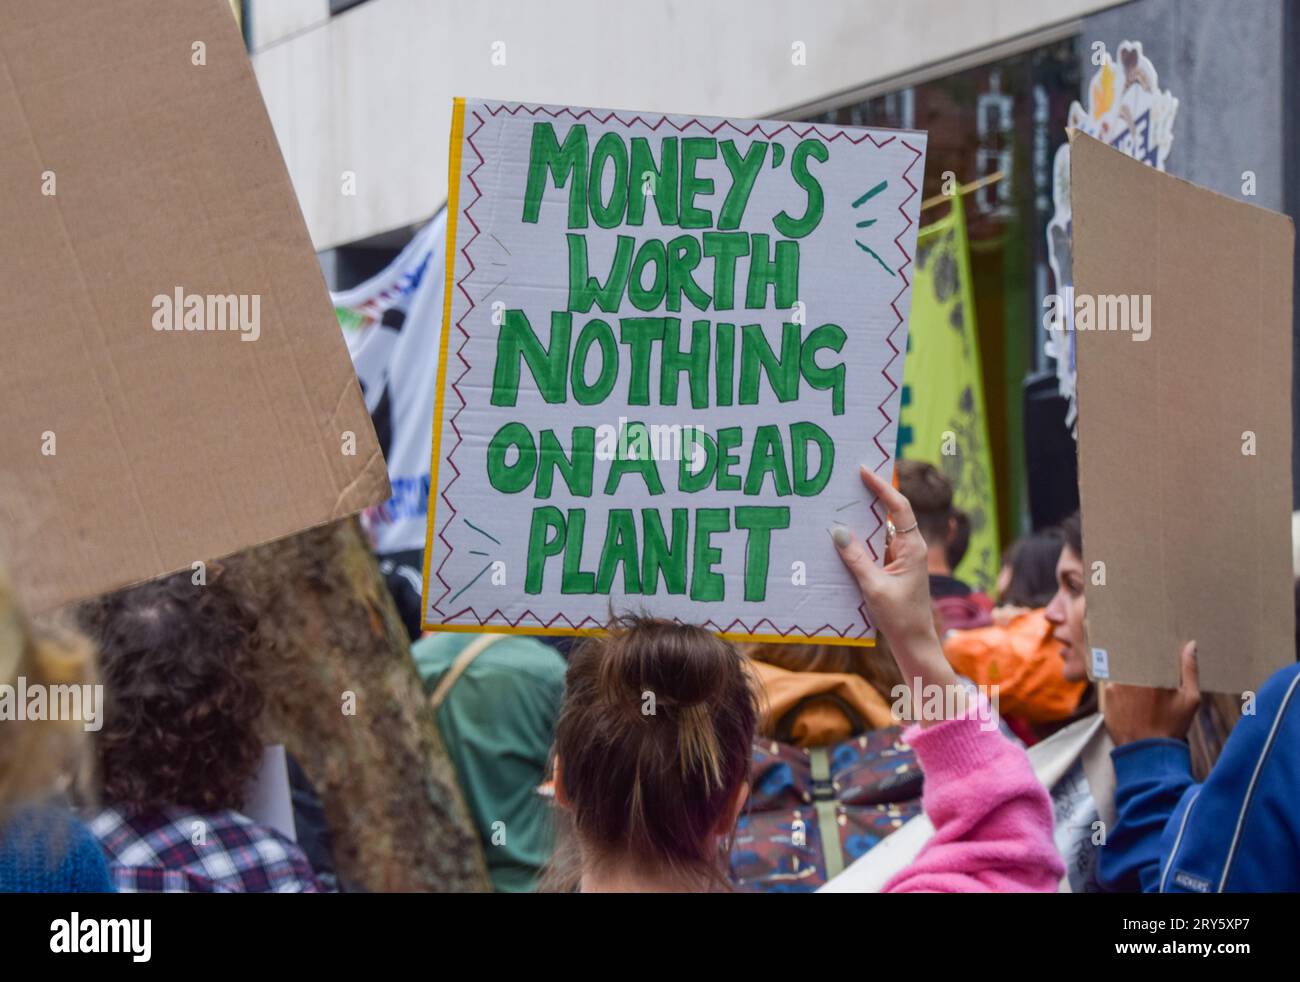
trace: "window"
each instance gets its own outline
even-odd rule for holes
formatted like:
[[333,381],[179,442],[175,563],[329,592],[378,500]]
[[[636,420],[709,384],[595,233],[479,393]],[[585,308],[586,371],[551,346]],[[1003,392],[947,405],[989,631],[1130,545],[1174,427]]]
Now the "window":
[[[960,186],[1001,171],[1002,179],[970,193],[965,201],[977,327],[983,365],[983,385],[999,512],[999,526],[1004,542],[1018,536],[1027,514],[1022,388],[1028,375],[1054,367],[1043,351],[1042,298],[1054,289],[1047,257],[1046,226],[1053,212],[1052,167],[1056,150],[1064,141],[1069,107],[1081,91],[1079,41],[1073,37],[954,74],[812,116],[813,121],[849,125],[921,129],[929,132],[923,199],[941,194],[944,173],[951,171]],[[922,213],[921,227],[946,212],[946,202]]]

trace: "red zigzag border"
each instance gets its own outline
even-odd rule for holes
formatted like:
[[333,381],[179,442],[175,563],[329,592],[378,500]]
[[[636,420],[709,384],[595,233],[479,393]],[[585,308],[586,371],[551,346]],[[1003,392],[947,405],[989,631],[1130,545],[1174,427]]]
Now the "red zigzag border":
[[[450,385],[461,404],[448,421],[457,439],[444,458],[455,474],[439,494],[451,512],[437,533],[447,550],[435,573],[444,591],[433,606],[447,623],[469,615],[482,626],[502,623],[517,629],[529,617],[538,627],[551,628],[561,621],[571,630],[604,626],[588,615],[576,624],[562,613],[547,621],[528,609],[513,621],[498,608],[481,617],[471,605],[447,616],[440,607],[452,589],[441,574],[454,549],[444,534],[458,513],[448,494],[461,475],[452,458],[463,440],[455,421],[467,404],[458,386],[472,367],[461,353],[470,338],[462,323],[475,308],[475,301],[463,285],[476,268],[467,250],[482,232],[470,213],[483,195],[473,177],[486,161],[474,143],[474,137],[487,122],[479,112],[472,111],[478,125],[464,139],[479,160],[466,176],[476,195],[461,213],[475,231],[460,250],[469,268],[455,284],[470,305],[454,325],[464,338],[455,354],[465,368]],[[605,125],[611,118],[627,128],[638,122],[655,132],[666,124],[681,133],[693,125],[715,136],[724,127],[748,137],[757,131],[769,140],[788,130],[802,139],[812,132],[828,143],[842,137],[856,146],[868,139],[877,149],[889,145],[897,136],[879,142],[866,130],[856,139],[843,129],[828,136],[814,123],[800,131],[788,122],[769,132],[757,122],[746,131],[725,118],[712,128],[692,117],[680,125],[665,115],[652,125],[638,114],[627,121],[612,110],[603,117],[588,109],[576,114],[567,107],[558,109],[520,104],[498,104],[495,108],[484,106],[493,118],[503,112],[513,116],[523,112],[536,117],[540,112],[555,118],[566,115],[576,121],[588,117]],[[913,259],[899,240],[914,224],[903,208],[919,192],[908,176],[923,154],[904,139],[898,141],[915,155],[901,176],[911,192],[897,207],[906,224],[893,241],[905,260],[898,270],[904,284],[889,304],[897,319],[885,340],[893,354],[880,371],[891,387],[876,408],[885,419],[872,438],[881,455],[876,470],[892,458],[878,439],[893,421],[885,406],[899,386],[888,370],[902,353],[892,338],[905,321],[896,304],[911,285],[905,272]],[[797,628],[782,630],[768,618],[762,618],[750,626],[738,618],[725,627],[710,619],[702,625],[721,633],[732,633],[738,624],[745,634],[759,634],[762,624],[770,625],[773,633],[786,637],[797,635],[815,637],[831,633],[845,639],[854,626],[839,628],[829,624],[807,631]],[[885,523],[877,500],[870,505],[876,523],[865,541],[874,559],[880,558],[870,540]],[[866,637],[872,625],[864,603],[857,608],[867,626],[854,637]]]

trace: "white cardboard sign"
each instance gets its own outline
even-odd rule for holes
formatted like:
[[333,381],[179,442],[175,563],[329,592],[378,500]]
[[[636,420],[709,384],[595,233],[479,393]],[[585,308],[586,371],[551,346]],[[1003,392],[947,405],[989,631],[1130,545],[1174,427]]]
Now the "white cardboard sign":
[[446,303],[435,423],[425,580],[426,628],[572,634],[598,630],[613,612],[640,611],[706,626],[731,638],[859,643],[874,637],[870,621],[827,533],[836,521],[851,525],[879,556],[885,515],[859,482],[860,463],[888,475],[892,466],[926,136],[916,132],[457,100],[452,131]]

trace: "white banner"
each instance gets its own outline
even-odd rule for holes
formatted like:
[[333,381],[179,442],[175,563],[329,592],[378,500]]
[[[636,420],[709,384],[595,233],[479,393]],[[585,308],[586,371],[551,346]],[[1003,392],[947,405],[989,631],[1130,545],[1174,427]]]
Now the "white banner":
[[392,488],[391,499],[362,513],[362,519],[376,552],[382,555],[425,548],[433,419],[437,385],[436,370],[442,323],[446,225],[445,210],[423,228],[386,270],[353,289],[333,294],[334,304],[385,456]]

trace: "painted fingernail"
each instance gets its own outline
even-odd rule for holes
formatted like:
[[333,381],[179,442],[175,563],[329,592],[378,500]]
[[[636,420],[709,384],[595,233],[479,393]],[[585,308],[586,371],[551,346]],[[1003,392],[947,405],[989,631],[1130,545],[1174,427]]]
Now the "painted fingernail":
[[837,547],[842,549],[847,547],[851,541],[851,535],[845,526],[835,526],[830,532],[833,542]]

